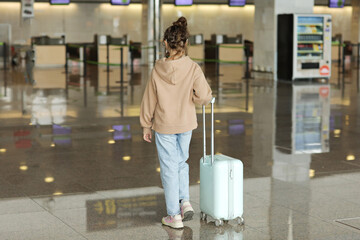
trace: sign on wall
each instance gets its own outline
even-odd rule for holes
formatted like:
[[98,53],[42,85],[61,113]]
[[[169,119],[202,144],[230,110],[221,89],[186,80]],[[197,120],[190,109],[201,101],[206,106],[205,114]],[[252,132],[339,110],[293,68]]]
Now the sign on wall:
[[22,18],[33,18],[34,16],[34,0],[21,0],[21,6]]

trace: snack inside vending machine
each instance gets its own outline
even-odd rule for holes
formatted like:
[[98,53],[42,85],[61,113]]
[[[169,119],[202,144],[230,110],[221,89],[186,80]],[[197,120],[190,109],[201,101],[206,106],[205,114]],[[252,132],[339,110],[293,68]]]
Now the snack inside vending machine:
[[330,78],[331,74],[331,30],[332,22],[331,15],[323,14],[282,14],[278,16],[278,30],[277,53],[277,71],[278,79],[287,80],[321,78]]

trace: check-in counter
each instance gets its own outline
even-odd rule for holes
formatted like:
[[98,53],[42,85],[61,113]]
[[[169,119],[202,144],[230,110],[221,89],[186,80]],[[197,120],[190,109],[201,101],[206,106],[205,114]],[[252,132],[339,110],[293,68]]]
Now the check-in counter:
[[[343,50],[343,47],[341,46],[343,43],[343,38],[341,34],[337,34],[333,36],[332,37],[331,57],[331,60],[337,62],[341,61],[342,54]],[[339,53],[340,51],[340,55]]]
[[[237,62],[241,61],[245,61],[245,57],[244,46],[242,36],[241,34],[236,36],[237,37],[229,37],[226,35],[212,34],[211,37],[211,46],[208,46],[209,51],[213,51],[215,56],[220,62],[221,64],[221,61]],[[216,52],[218,48],[218,53],[216,53]]]
[[65,66],[66,58],[66,49],[65,45],[34,45],[33,48],[35,52],[35,67],[63,67]]
[[205,58],[205,49],[203,35],[201,34],[197,34],[199,35],[193,35],[189,37],[188,54],[188,56],[197,62],[203,62]]
[[98,39],[98,62],[103,63],[107,63],[107,43],[109,46],[109,63],[112,64],[120,64],[121,62],[121,55],[120,57],[121,52],[120,48],[123,48],[123,64],[126,65],[128,64],[129,53],[129,49],[128,45],[127,36],[125,35],[121,38],[114,38],[110,36],[102,35],[100,35]]
[[[128,46],[123,46],[109,45],[109,63],[120,64],[120,57],[121,51],[120,49],[122,46],[123,50],[123,62],[126,66],[128,62],[129,48]],[[107,61],[107,46],[105,45],[98,45],[98,62],[102,63],[106,63]]]
[[[332,44],[331,55],[332,55],[331,58],[332,61],[339,61],[342,55],[341,52],[342,54],[342,46],[341,48],[339,44],[341,43],[336,42]],[[340,49],[340,55],[339,54],[339,47]]]
[[234,61],[238,62],[239,61],[245,61],[244,46],[243,44],[219,44],[219,60],[222,61]]
[[51,38],[47,36],[43,36],[39,37],[33,37],[31,40],[32,46],[35,53],[35,67],[64,67],[66,62],[66,56],[65,37],[63,36],[60,38]]

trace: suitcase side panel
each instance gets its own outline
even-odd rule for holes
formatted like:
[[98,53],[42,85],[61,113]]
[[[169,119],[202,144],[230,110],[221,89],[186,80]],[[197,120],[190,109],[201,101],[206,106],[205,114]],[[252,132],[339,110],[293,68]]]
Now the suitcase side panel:
[[228,192],[226,196],[228,196],[228,206],[227,215],[223,217],[226,220],[231,220],[243,216],[243,164],[241,160],[237,159],[224,155],[217,155],[217,161],[228,162],[228,171],[227,175],[223,175],[222,178],[228,178]]
[[[201,159],[200,166],[200,207],[201,211],[215,218],[223,218],[227,217],[228,213],[228,178],[226,177],[228,174],[228,163],[224,161],[219,161],[215,158],[214,164],[212,165],[208,162],[202,163]],[[206,156],[206,161],[209,160],[211,161],[209,156]]]
[[234,161],[233,170],[233,194],[233,199],[234,203],[233,208],[233,216],[229,216],[229,219],[232,219],[243,216],[243,165],[241,161],[237,160],[238,161]]
[[217,219],[227,219],[228,215],[229,205],[229,177],[228,179],[229,171],[229,162],[227,161],[222,161],[217,158],[213,165],[214,183],[214,205],[213,214],[212,216]]
[[214,202],[214,189],[213,187],[214,183],[214,179],[213,175],[212,168],[209,167],[209,164],[203,163],[202,159],[201,157],[200,164],[200,210],[205,213],[210,214],[212,208],[213,210]]

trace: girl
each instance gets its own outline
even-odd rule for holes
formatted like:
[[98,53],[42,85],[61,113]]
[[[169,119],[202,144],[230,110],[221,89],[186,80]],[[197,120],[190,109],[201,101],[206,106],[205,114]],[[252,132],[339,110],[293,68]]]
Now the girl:
[[148,82],[144,94],[141,105],[140,122],[143,129],[143,139],[150,143],[152,138],[151,129],[155,130],[155,138],[158,155],[160,163],[160,173],[165,195],[167,212],[168,216],[162,218],[162,223],[173,228],[183,228],[183,221],[191,220],[194,212],[189,201],[189,167],[186,162],[189,156],[189,147],[193,129],[197,128],[197,123],[195,103],[201,105],[209,103],[212,97],[212,92],[199,65],[186,56],[189,33],[187,27],[187,21],[184,17],[180,17],[179,19],[166,29],[163,40],[166,52],[166,57],[157,61],[151,74],[151,78]]

